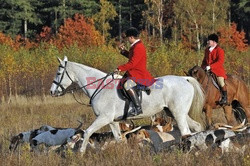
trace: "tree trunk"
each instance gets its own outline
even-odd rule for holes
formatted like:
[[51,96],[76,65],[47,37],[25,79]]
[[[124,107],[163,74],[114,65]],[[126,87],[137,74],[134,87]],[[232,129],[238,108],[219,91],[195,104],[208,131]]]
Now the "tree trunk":
[[119,1],[119,38],[120,44],[122,42],[121,33],[122,33],[121,30],[122,30],[121,21],[122,17],[121,19],[121,4],[120,0]]
[[162,0],[161,1],[158,7],[158,20],[157,18],[159,26],[160,40],[161,44],[162,43],[163,37],[163,24],[162,26],[163,22],[162,24],[163,16],[162,1]]
[[132,14],[131,1],[128,2],[130,2],[130,6],[129,17],[129,24],[131,28],[132,26]]
[[196,33],[197,47],[199,53],[201,46],[201,45],[199,37],[199,30],[197,22],[195,25],[196,27]]
[[212,20],[212,31],[214,34],[215,28],[215,8],[216,0],[214,0],[213,3],[213,7]]
[[44,82],[44,78],[41,78],[41,87],[42,99],[44,102],[45,98],[45,91]]
[[55,9],[55,32],[57,35],[58,31],[58,21],[57,16],[58,18],[57,13],[58,12],[57,9]]
[[8,98],[8,102],[6,103],[10,104],[12,96],[12,91],[11,82],[12,82],[10,74],[8,76],[8,85],[9,91]]
[[26,42],[27,34],[27,20],[24,20],[24,38]]
[[152,30],[152,35],[154,39],[155,37],[155,27],[153,25]]
[[176,19],[174,19],[174,29],[173,27],[174,30],[173,35],[174,33],[174,38],[173,36],[174,40],[175,44],[177,41],[177,30]]
[[18,94],[17,81],[18,80],[15,80],[14,85],[15,97],[17,100]]
[[66,7],[65,0],[63,0],[63,23],[65,26],[66,16]]

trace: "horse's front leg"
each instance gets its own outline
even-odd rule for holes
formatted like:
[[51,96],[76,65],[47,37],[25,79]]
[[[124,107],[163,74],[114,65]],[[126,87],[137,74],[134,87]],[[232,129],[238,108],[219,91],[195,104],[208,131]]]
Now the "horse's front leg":
[[121,132],[119,124],[119,122],[112,122],[114,123],[110,123],[110,127],[117,142],[118,140],[118,142],[121,141],[122,137],[121,139]]
[[92,134],[106,125],[110,123],[111,123],[110,119],[105,116],[98,116],[96,120],[91,124],[85,132],[84,135],[84,139],[82,145],[80,149],[80,152],[85,153],[86,149],[89,139]]
[[232,111],[232,107],[230,106],[224,106],[223,108],[225,115],[228,125],[234,125],[233,117],[232,114],[233,116]]
[[203,110],[205,113],[206,117],[207,129],[210,129],[212,126],[212,112],[213,114],[212,110],[213,111],[211,107],[210,106],[206,106]]

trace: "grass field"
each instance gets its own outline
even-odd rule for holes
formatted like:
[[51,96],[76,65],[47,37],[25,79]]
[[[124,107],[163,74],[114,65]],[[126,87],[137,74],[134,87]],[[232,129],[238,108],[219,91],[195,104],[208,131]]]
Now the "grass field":
[[[202,165],[220,166],[229,165],[241,165],[250,166],[250,149],[247,149],[244,154],[236,153],[229,153],[221,156],[215,152],[209,150],[196,155],[192,153],[190,154],[186,154],[180,151],[167,152],[156,154],[152,153],[149,149],[141,149],[137,146],[130,144],[125,145],[121,144],[114,145],[103,151],[97,151],[89,150],[82,156],[79,154],[67,153],[66,158],[63,158],[59,155],[55,153],[43,154],[34,154],[29,151],[29,145],[25,145],[21,147],[14,153],[10,153],[8,147],[10,142],[6,139],[20,132],[40,127],[42,125],[46,124],[57,127],[74,127],[78,126],[77,120],[83,121],[83,129],[85,129],[92,123],[95,118],[95,116],[90,107],[78,104],[70,94],[65,96],[56,98],[48,97],[42,99],[39,97],[25,98],[27,97],[19,97],[16,99],[12,99],[11,104],[1,103],[0,107],[0,165],[7,166],[20,165],[24,166],[31,165],[39,166],[38,165],[48,166],[61,165],[113,165],[142,165],[146,166],[151,165],[179,165],[193,165],[197,166]],[[215,122],[226,122],[222,110],[215,110],[213,118]],[[135,121],[136,124],[149,124],[149,118]],[[81,102],[88,103],[88,99],[83,96],[76,96]],[[111,129],[107,126],[100,131],[107,131]]]

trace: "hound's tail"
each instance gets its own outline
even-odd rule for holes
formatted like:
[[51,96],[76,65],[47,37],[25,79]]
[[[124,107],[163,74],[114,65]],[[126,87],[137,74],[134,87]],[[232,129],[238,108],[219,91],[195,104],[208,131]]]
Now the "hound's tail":
[[217,123],[213,125],[216,130],[221,129],[226,129],[231,130],[237,132],[241,132],[247,129],[247,127],[248,127],[246,123],[246,119],[244,119],[242,123],[236,126],[231,126],[224,123]]
[[232,107],[234,114],[235,117],[237,121],[241,123],[245,120],[246,120],[245,123],[245,124],[248,123],[246,115],[244,110],[240,103],[236,100],[232,101]]

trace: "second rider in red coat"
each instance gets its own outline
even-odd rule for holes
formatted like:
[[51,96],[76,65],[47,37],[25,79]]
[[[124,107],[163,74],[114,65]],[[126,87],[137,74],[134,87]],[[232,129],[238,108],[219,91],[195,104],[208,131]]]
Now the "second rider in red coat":
[[211,70],[216,76],[218,81],[218,83],[222,92],[222,97],[220,101],[219,102],[220,105],[224,105],[227,104],[227,90],[225,82],[225,78],[226,80],[227,78],[226,72],[223,65],[224,63],[224,51],[218,44],[218,37],[216,34],[212,34],[208,36],[208,42],[207,40],[208,46],[208,48],[206,48],[205,53],[205,54],[201,67],[207,71]]

